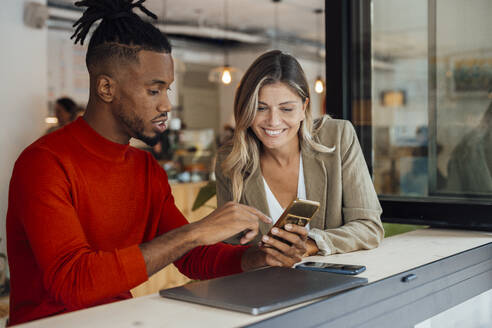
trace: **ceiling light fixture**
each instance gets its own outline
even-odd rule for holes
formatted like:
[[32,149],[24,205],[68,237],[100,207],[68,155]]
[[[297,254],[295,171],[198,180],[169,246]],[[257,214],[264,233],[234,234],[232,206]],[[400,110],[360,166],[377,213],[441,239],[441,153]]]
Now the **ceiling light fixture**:
[[272,0],[272,1],[274,4],[274,22],[273,41],[273,49],[279,49],[279,29],[278,25],[279,25],[278,11],[279,3],[282,1],[280,0]]
[[[323,10],[319,8],[314,10],[314,12],[316,15],[316,22],[317,20],[316,27],[316,31],[317,33],[316,40],[320,45],[324,43],[322,42],[321,37],[321,27],[322,29],[321,15],[324,11]],[[319,70],[318,75],[316,79],[314,88],[316,93],[320,94],[324,92],[325,88],[324,82],[322,78],[321,69],[322,71],[322,65],[320,60]],[[318,52],[318,56],[321,52],[321,47]],[[321,60],[321,55],[320,58]]]
[[57,124],[58,122],[58,121],[57,117],[53,117],[49,116],[51,117],[46,117],[45,119],[45,123],[50,124]]
[[226,44],[229,19],[228,14],[228,0],[224,0],[224,27],[223,25],[224,33],[223,42],[222,46],[224,51],[224,64],[225,65],[213,68],[209,73],[208,78],[210,82],[222,83],[225,85],[229,85],[233,80],[237,80],[237,76],[241,72],[236,68],[229,65],[228,47]]
[[315,92],[320,94],[321,93],[324,91],[324,83],[321,77],[322,76],[317,76],[315,83]]

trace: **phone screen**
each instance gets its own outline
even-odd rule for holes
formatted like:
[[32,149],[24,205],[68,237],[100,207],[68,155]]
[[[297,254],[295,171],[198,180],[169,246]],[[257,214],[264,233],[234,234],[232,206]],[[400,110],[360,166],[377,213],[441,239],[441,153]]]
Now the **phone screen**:
[[319,208],[319,203],[310,201],[308,202],[304,200],[296,200],[288,210],[288,214],[292,215],[296,217],[311,218]]
[[362,265],[337,264],[335,263],[311,262],[310,262],[306,262],[299,264],[296,268],[307,270],[323,271],[342,274],[348,274],[352,275],[360,273],[365,271],[366,267]]
[[287,216],[285,220],[285,224],[294,224],[298,225],[303,226],[303,227],[307,225],[309,221],[309,219],[304,217],[300,217],[292,214],[287,214]]
[[304,265],[309,267],[324,268],[329,268],[343,270],[348,270],[348,271],[360,269],[363,266],[357,265],[337,264],[332,263],[312,262],[305,262]]
[[302,226],[306,226],[309,222],[311,218],[316,212],[320,206],[319,202],[312,201],[300,199],[296,199],[290,204],[275,224],[275,227],[283,228],[284,225],[289,223],[298,225]]

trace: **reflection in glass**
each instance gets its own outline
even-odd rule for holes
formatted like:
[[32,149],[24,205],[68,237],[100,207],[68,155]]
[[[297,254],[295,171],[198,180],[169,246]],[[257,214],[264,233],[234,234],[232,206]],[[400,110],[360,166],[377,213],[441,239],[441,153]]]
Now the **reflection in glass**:
[[488,33],[492,28],[490,17],[492,10],[492,2],[488,0],[473,0],[465,3],[461,1],[435,0],[435,34],[435,58],[434,62],[435,72],[431,77],[435,80],[435,95],[432,119],[435,133],[435,144],[442,146],[442,152],[433,152],[433,161],[437,167],[447,174],[447,186],[435,186],[433,191],[438,195],[483,198],[492,194],[492,179],[489,168],[492,162],[492,145],[489,132],[490,128],[492,85],[492,40]]
[[391,1],[374,0],[373,7],[371,51],[372,55],[372,105],[373,113],[372,117],[374,146],[373,163],[373,172],[375,185],[379,194],[389,195],[428,196],[428,145],[429,141],[428,118],[428,33],[427,0],[410,1],[396,0]]
[[492,135],[491,131],[492,111],[492,38],[488,35],[492,28],[490,17],[492,2],[488,0],[473,0],[465,2],[458,0],[373,0],[371,23],[371,87],[372,109],[373,171],[374,183],[378,194],[411,197],[441,197],[478,198],[487,202],[492,192]]
[[452,152],[448,164],[448,181],[447,188],[449,192],[468,193],[492,193],[492,101],[479,124],[462,138]]

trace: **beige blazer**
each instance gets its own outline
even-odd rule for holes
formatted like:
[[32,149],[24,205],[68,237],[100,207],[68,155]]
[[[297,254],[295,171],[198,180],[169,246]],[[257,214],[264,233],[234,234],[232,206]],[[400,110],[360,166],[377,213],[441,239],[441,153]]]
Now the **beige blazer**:
[[[320,208],[311,221],[309,236],[316,242],[321,254],[325,255],[348,252],[363,249],[370,249],[378,246],[384,235],[384,231],[380,218],[382,211],[361,149],[353,126],[349,121],[332,119],[328,118],[319,128],[313,137],[317,142],[329,147],[335,147],[335,151],[331,153],[320,153],[305,145],[301,145],[307,199],[320,202]],[[245,178],[244,191],[240,202],[258,209],[269,216],[269,210],[259,164],[258,169],[253,172],[248,172]],[[229,179],[222,173],[221,164],[230,150],[224,149],[219,154],[216,166],[217,190],[218,206],[232,200],[231,184]],[[260,221],[260,233],[253,242],[259,241],[262,235],[269,231],[270,226]],[[228,241],[234,243],[238,243],[238,236]],[[321,124],[323,120],[318,120],[315,124]]]

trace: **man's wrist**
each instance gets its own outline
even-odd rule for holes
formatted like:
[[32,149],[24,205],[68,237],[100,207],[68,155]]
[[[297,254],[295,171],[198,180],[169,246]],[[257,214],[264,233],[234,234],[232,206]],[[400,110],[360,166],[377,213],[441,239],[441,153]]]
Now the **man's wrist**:
[[191,245],[191,249],[205,244],[202,239],[202,233],[200,229],[201,226],[199,221],[196,222],[192,223],[191,223],[185,226],[183,226],[185,231],[184,231],[189,245]]
[[199,233],[191,224],[187,224],[159,236],[150,241],[139,245],[142,255],[146,264],[147,273],[149,277],[167,265],[173,262],[190,250],[200,245],[198,237]]
[[266,265],[265,253],[260,250],[257,246],[252,246],[247,249],[243,254],[241,260],[241,268],[243,272],[249,271],[255,269],[266,266],[267,264]]

